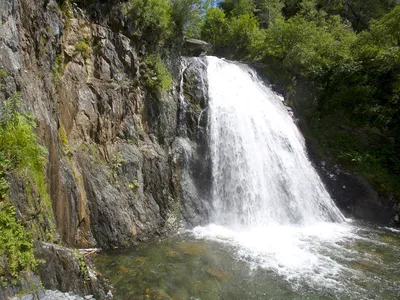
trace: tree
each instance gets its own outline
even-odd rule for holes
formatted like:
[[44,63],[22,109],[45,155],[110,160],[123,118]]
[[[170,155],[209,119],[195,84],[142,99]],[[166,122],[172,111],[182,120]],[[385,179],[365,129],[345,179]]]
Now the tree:
[[232,17],[234,16],[237,17],[244,14],[253,15],[254,9],[254,1],[252,0],[224,0],[226,1],[219,2],[219,7],[224,11],[227,16]]
[[201,0],[171,0],[172,8],[172,19],[174,23],[175,31],[178,35],[184,36],[186,35],[192,37],[199,37],[201,28],[203,8],[203,4]]
[[323,9],[330,14],[340,14],[344,18],[350,21],[353,27],[357,31],[361,31],[369,28],[370,21],[381,17],[400,4],[400,0],[318,0],[317,3],[319,9]]
[[216,50],[220,49],[226,45],[226,38],[225,34],[227,33],[228,28],[227,19],[225,15],[224,11],[218,8],[209,8],[206,13],[201,31],[201,38],[213,44]]
[[282,10],[284,6],[284,1],[282,0],[255,0],[255,14],[260,24],[263,28],[268,28],[270,24],[274,22],[275,20],[276,19],[282,16]]
[[239,16],[231,18],[228,29],[228,40],[233,53],[233,58],[243,58],[256,55],[259,51],[265,41],[265,31],[260,28],[256,17],[252,16],[248,14],[243,14]]
[[130,23],[129,26],[131,31],[130,34],[139,41],[157,47],[163,44],[171,36],[171,3],[167,0],[130,0],[125,9],[126,14]]

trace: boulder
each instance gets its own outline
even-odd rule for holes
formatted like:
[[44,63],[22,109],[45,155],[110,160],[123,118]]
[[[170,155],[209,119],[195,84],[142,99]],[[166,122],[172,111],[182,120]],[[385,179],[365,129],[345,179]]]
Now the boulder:
[[86,258],[82,255],[78,254],[78,252],[58,245],[41,242],[37,242],[35,245],[35,256],[44,261],[38,265],[39,274],[43,285],[46,289],[57,290],[64,292],[73,292],[80,295],[94,295],[98,299],[110,299],[112,296],[111,289],[106,282],[99,277],[99,276],[89,265]]
[[196,39],[185,39],[183,47],[182,54],[184,56],[203,56],[211,53],[213,46],[210,44],[204,41]]

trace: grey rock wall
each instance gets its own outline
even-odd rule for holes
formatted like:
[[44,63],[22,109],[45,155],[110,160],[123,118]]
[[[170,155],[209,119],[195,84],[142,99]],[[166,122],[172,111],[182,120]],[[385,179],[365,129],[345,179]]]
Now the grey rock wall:
[[[155,234],[159,234],[175,228],[177,224],[166,223],[166,219],[175,212],[170,209],[179,202],[172,179],[170,150],[177,128],[177,118],[179,103],[175,86],[164,93],[148,92],[143,86],[143,68],[133,42],[117,30],[113,30],[100,20],[96,23],[88,19],[85,13],[76,7],[71,6],[69,18],[56,1],[7,0],[1,2],[0,43],[0,68],[7,70],[7,88],[0,92],[0,96],[5,99],[17,91],[21,92],[24,106],[38,119],[38,136],[48,150],[48,164],[46,169],[49,193],[52,200],[56,226],[62,241],[68,245],[79,247],[124,247]],[[13,201],[18,202],[18,197],[15,193]]]

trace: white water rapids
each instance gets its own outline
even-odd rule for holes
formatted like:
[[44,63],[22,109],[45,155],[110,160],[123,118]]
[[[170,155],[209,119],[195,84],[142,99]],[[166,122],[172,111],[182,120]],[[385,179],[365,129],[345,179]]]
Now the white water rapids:
[[338,273],[344,270],[342,266],[330,258],[330,251],[338,247],[341,240],[352,238],[352,229],[333,202],[307,156],[304,140],[279,96],[263,84],[249,67],[208,56],[209,112],[209,132],[213,178],[211,224],[204,227],[196,227],[193,231],[196,237],[216,240],[236,247],[238,256],[254,265],[275,271],[289,280],[294,278],[316,283],[323,281],[325,286],[331,284]]

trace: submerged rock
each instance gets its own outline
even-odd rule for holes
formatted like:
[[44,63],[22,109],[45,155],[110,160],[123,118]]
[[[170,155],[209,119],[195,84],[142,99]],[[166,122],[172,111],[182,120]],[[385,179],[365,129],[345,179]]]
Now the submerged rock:
[[138,257],[134,260],[138,263],[142,263],[146,262],[147,258],[145,257]]
[[176,248],[183,252],[184,254],[195,255],[199,255],[205,253],[206,249],[206,248],[205,244],[201,243],[186,243],[182,242],[176,244]]
[[223,280],[227,278],[227,274],[223,272],[216,269],[208,269],[207,272],[207,274],[214,278],[215,278],[219,280]]
[[166,300],[171,300],[171,298],[165,291],[156,289],[151,289],[147,288],[145,292],[145,297],[146,299],[151,298],[149,299]]
[[165,256],[169,258],[178,258],[179,256],[179,252],[176,251],[170,248],[167,248],[165,251]]

